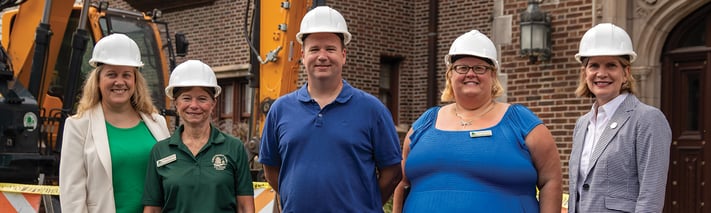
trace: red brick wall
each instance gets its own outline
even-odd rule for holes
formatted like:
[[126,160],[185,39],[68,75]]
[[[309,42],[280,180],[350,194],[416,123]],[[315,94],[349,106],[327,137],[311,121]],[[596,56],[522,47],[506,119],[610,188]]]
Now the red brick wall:
[[519,103],[527,106],[539,116],[550,130],[556,141],[563,164],[564,186],[567,190],[568,170],[568,161],[572,146],[572,132],[578,117],[589,111],[592,103],[591,99],[576,97],[574,93],[579,81],[580,64],[573,57],[577,52],[579,40],[587,29],[592,26],[591,0],[572,0],[560,1],[559,5],[547,4],[541,5],[541,9],[549,13],[551,19],[552,33],[552,54],[550,62],[540,63],[533,65],[529,64],[527,58],[519,57],[519,14],[527,6],[527,1],[521,0],[517,1],[506,1],[503,13],[513,15],[513,44],[501,46],[502,64],[504,71],[508,76],[508,98],[510,103]]
[[[172,12],[165,12],[160,20],[169,23],[169,28],[172,39],[177,31],[185,34],[190,44],[187,57],[177,57],[177,64],[189,59],[194,59],[201,60],[213,67],[228,65],[243,64],[249,63],[249,57],[248,46],[243,35],[244,14],[247,1],[216,0],[213,4],[195,7]],[[124,0],[110,0],[111,6],[121,8],[131,8]]]
[[327,1],[328,5],[341,12],[347,20],[349,29],[353,36],[353,40],[348,47],[347,65],[344,69],[344,78],[354,86],[376,95],[378,91],[380,60],[381,56],[403,57],[399,69],[400,74],[399,111],[401,112],[399,116],[402,123],[411,123],[415,116],[424,111],[425,92],[427,63],[426,59],[427,25],[416,26],[415,23],[427,23],[426,11],[428,5],[422,1],[412,1],[396,0],[394,1],[383,1],[377,4],[370,1]]

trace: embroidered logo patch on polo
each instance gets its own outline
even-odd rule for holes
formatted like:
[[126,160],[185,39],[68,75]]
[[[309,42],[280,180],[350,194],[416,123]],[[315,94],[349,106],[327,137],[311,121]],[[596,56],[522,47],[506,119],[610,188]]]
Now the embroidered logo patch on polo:
[[227,162],[225,155],[221,154],[217,154],[212,157],[213,167],[217,170],[223,170],[226,168]]

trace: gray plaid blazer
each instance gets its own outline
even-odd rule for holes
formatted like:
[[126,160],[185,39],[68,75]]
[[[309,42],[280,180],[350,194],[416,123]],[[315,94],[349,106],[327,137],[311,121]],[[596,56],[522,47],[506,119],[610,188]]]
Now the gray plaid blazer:
[[[671,131],[668,121],[660,110],[642,103],[634,95],[629,94],[610,119],[592,153],[590,161],[590,170],[587,176],[579,179],[579,168],[581,155],[587,129],[592,112],[586,114],[578,119],[574,130],[572,150],[569,163],[569,175],[570,179],[568,208],[570,213],[607,212],[661,212],[663,208],[669,160],[671,137]],[[583,189],[578,194],[579,187]]]

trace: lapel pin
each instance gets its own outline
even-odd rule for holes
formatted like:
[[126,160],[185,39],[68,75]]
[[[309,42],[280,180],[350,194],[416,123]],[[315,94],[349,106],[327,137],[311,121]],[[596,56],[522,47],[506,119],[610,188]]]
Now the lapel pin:
[[617,122],[613,122],[610,126],[610,128],[615,129],[617,126],[618,125]]

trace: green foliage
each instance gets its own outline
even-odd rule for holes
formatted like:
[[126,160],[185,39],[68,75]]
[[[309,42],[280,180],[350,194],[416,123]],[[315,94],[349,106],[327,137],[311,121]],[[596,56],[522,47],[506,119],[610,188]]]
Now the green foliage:
[[384,213],[391,213],[392,211],[392,197],[391,197],[388,202],[383,205],[383,207]]

